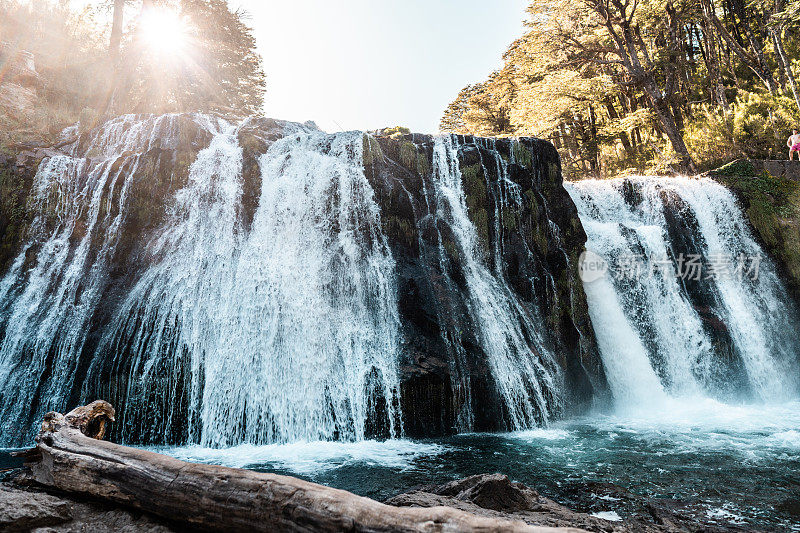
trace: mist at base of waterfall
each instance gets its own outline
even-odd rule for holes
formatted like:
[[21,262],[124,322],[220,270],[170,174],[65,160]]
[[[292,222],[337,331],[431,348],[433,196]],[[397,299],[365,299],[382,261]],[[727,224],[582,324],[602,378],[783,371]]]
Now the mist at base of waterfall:
[[303,442],[264,446],[245,445],[223,449],[192,447],[156,448],[160,451],[190,461],[219,464],[292,475],[380,500],[424,484],[439,483],[480,473],[501,472],[576,510],[591,513],[616,512],[623,520],[634,512],[627,501],[593,490],[594,483],[615,485],[645,498],[678,500],[682,510],[707,523],[734,524],[746,527],[789,530],[800,521],[800,401],[777,404],[724,404],[711,399],[691,398],[670,401],[659,410],[619,411],[612,414],[593,414],[556,423],[544,428],[501,434],[470,433],[440,439],[343,442]]

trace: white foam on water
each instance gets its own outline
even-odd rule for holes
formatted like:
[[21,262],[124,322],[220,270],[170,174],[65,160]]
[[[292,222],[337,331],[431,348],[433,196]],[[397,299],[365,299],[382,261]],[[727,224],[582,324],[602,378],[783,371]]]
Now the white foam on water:
[[526,441],[535,441],[539,440],[544,441],[562,440],[570,437],[570,432],[564,429],[546,428],[534,428],[534,429],[519,431],[507,434],[508,437]]
[[713,520],[722,520],[737,524],[742,524],[747,523],[747,519],[743,516],[734,512],[731,510],[732,506],[723,506],[721,507],[717,507],[711,508],[706,511],[706,516]]
[[662,444],[672,452],[686,453],[724,451],[736,452],[749,461],[759,461],[768,460],[777,453],[800,453],[800,400],[778,404],[746,404],[736,405],[726,404],[710,398],[669,398],[662,409],[621,414],[597,415],[585,421],[607,435],[622,433],[656,444]]
[[596,512],[591,514],[590,516],[604,520],[609,521],[622,521],[622,519],[617,512],[613,511],[602,511]]
[[372,466],[379,466],[402,470],[413,467],[413,462],[420,458],[438,456],[448,449],[443,445],[415,442],[407,440],[389,440],[383,441],[365,440],[356,442],[305,441],[283,444],[261,445],[242,444],[234,447],[217,449],[198,446],[189,446],[169,448],[154,448],[157,451],[186,461],[221,465],[240,468],[271,468],[284,469],[302,475],[318,474],[348,465],[358,464]]
[[793,430],[782,431],[772,434],[770,439],[775,446],[790,448],[795,449],[800,449],[800,431],[792,429]]

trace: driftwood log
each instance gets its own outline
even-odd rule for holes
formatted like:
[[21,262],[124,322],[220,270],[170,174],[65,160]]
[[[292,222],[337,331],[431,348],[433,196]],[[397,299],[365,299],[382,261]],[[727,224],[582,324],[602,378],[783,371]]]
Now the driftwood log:
[[69,493],[83,495],[146,512],[195,529],[225,531],[316,531],[489,532],[577,532],[577,529],[534,527],[519,521],[508,521],[482,517],[448,507],[415,508],[391,506],[344,491],[286,476],[213,465],[189,463],[161,454],[102,441],[107,424],[114,420],[114,408],[106,402],[96,401],[66,414],[47,413],[36,441],[37,447],[22,453],[34,482]]

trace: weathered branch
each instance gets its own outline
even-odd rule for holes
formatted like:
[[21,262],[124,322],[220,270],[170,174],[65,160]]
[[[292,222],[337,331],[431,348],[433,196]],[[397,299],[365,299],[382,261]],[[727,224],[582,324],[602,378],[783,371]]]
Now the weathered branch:
[[515,532],[578,532],[574,529],[534,527],[519,521],[507,521],[481,517],[449,507],[415,508],[390,506],[344,491],[285,476],[220,466],[190,463],[149,451],[117,445],[101,440],[108,422],[114,420],[114,410],[108,402],[97,401],[66,414],[48,413],[37,438],[37,446],[23,454],[34,481],[68,493],[85,495],[139,510],[199,529],[249,532],[258,531],[393,531],[416,532],[449,531],[480,532],[496,531]]

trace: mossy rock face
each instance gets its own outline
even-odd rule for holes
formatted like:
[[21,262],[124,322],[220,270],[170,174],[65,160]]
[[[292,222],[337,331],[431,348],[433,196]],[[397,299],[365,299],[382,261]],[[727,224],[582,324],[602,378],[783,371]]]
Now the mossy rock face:
[[0,276],[4,273],[21,248],[22,242],[32,218],[32,214],[27,201],[36,171],[39,163],[26,167],[19,167],[15,165],[14,158],[4,158],[0,167]]
[[468,215],[476,228],[479,244],[484,254],[488,256],[490,245],[489,217],[488,210],[490,203],[483,165],[479,162],[471,165],[460,165]]
[[752,177],[757,175],[757,171],[751,162],[746,159],[740,159],[731,162],[711,172],[712,175],[726,176],[731,178],[746,177]]
[[[475,231],[477,249],[469,252],[491,272],[501,271],[505,282],[531,314],[540,313],[547,330],[540,333],[550,341],[565,372],[567,410],[579,410],[596,395],[605,399],[606,383],[577,270],[577,258],[584,249],[586,238],[577,211],[562,183],[560,164],[556,150],[548,143],[533,139],[480,139],[454,135],[466,211]],[[397,265],[401,321],[404,326],[403,388],[409,395],[437,383],[431,394],[430,411],[450,413],[444,420],[437,418],[436,427],[447,433],[467,395],[459,387],[469,381],[477,430],[503,429],[503,402],[492,396],[491,371],[478,339],[478,327],[470,322],[468,281],[465,275],[465,243],[448,223],[448,206],[437,198],[437,177],[432,175],[434,137],[385,130],[364,138],[364,171],[374,190],[387,240]],[[405,419],[406,432],[413,436],[431,435],[422,421]],[[413,412],[419,412],[419,406],[406,406]]]
[[416,171],[417,163],[417,149],[415,144],[409,141],[402,141],[400,145],[400,161],[408,170]]
[[[516,140],[511,142],[513,156],[515,162],[524,167],[529,168],[533,168],[533,157],[530,150],[525,145],[518,141]],[[558,177],[551,173],[550,176],[551,179],[555,179]]]
[[400,126],[394,126],[396,127],[385,128],[376,132],[382,136],[384,136],[398,140],[403,138],[404,136],[412,134],[409,128]]
[[384,156],[378,141],[366,133],[363,137],[363,157],[364,165],[369,167],[382,160]]

